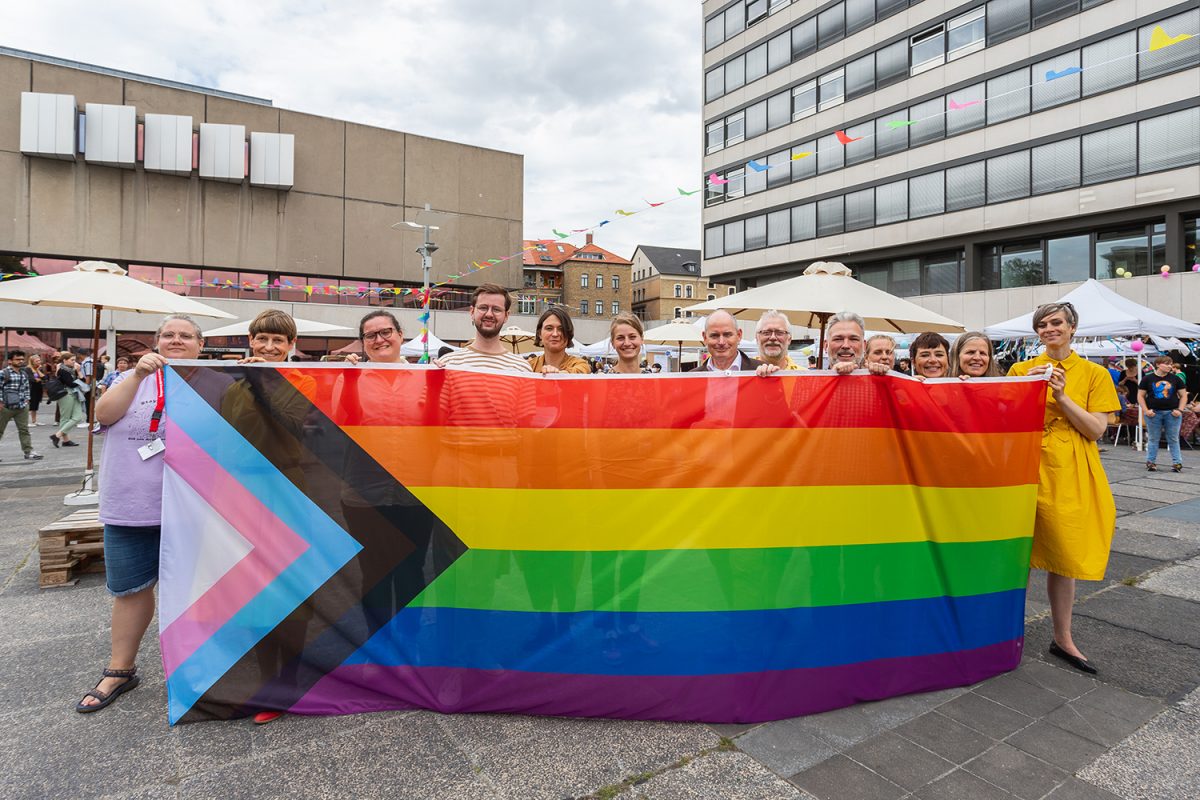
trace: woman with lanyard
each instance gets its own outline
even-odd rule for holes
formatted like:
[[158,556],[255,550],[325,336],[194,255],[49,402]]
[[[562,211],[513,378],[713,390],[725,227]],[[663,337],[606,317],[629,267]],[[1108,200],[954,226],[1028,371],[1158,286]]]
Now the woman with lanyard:
[[133,370],[121,374],[96,405],[95,418],[104,428],[106,442],[101,454],[100,473],[116,478],[100,483],[99,519],[104,525],[104,548],[107,589],[114,597],[111,628],[111,655],[100,682],[80,700],[75,709],[81,713],[97,712],[140,683],[135,662],[139,646],[155,612],[154,586],[158,579],[162,508],[161,504],[166,427],[162,415],[164,407],[163,368],[171,359],[198,359],[203,343],[200,327],[186,315],[171,315],[160,326],[155,337],[157,350],[142,357]]

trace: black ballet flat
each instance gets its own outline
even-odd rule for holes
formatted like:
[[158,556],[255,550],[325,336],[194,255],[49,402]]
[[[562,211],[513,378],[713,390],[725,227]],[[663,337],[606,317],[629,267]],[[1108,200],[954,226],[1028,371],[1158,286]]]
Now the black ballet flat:
[[1052,641],[1049,650],[1050,654],[1066,662],[1076,669],[1082,672],[1093,675],[1098,673],[1098,669],[1090,664],[1088,660],[1070,654],[1060,647],[1056,642]]

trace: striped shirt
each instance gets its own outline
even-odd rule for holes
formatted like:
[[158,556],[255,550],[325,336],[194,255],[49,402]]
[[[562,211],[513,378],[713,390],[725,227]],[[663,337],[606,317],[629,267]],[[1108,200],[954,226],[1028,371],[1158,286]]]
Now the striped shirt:
[[450,353],[438,359],[445,367],[463,367],[496,372],[533,372],[529,362],[515,354],[511,353],[487,354],[468,347]]

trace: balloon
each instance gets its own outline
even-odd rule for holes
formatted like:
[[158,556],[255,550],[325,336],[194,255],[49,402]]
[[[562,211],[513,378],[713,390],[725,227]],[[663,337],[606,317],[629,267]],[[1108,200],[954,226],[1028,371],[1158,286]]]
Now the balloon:
[[1160,274],[1162,278],[1169,279],[1170,277],[1170,273],[1166,271],[1164,271],[1160,273]]
[[1133,273],[1128,271],[1127,270],[1124,274],[1125,279],[1126,278],[1131,278],[1133,277]]
[[1192,271],[1195,272],[1200,272],[1200,263],[1194,263],[1192,267]]
[[1168,273],[1171,271],[1171,267],[1169,265],[1165,265],[1160,268],[1160,272],[1163,273]]
[[1141,352],[1144,348],[1144,344],[1141,340],[1135,339],[1130,343],[1130,349],[1135,352]]

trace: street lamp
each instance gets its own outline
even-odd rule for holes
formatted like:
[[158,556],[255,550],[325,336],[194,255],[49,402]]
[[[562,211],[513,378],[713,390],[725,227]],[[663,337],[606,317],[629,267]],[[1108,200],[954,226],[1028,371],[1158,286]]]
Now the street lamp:
[[423,354],[420,359],[420,363],[428,363],[430,359],[429,353],[430,305],[430,282],[433,253],[440,249],[430,238],[430,231],[441,230],[439,224],[449,220],[452,215],[432,211],[429,203],[425,203],[424,210],[418,211],[415,221],[404,221],[395,223],[390,227],[397,229],[402,226],[423,230],[423,244],[415,250],[422,257],[423,285],[423,309],[421,317],[425,331],[423,338]]

